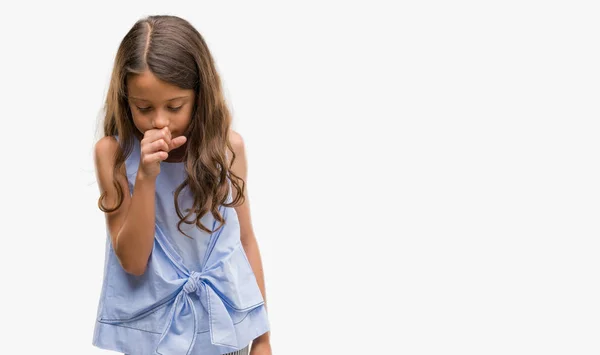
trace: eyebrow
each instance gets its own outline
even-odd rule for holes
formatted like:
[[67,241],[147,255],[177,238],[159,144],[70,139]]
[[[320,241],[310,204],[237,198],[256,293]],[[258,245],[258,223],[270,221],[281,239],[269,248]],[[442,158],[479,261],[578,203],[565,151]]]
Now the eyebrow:
[[[178,97],[172,98],[166,101],[171,101],[182,98],[187,98],[187,96],[182,96]],[[150,101],[142,98],[141,98],[130,96],[131,98],[143,101]]]

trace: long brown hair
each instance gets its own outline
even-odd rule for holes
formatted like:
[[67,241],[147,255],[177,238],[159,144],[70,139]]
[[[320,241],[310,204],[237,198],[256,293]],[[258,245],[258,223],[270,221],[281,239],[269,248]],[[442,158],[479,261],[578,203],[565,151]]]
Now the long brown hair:
[[[184,89],[194,89],[196,97],[190,125],[188,129],[185,168],[187,173],[184,182],[176,188],[174,200],[176,212],[180,219],[177,229],[187,236],[180,228],[181,223],[194,224],[205,231],[213,233],[199,221],[209,210],[219,225],[215,232],[226,222],[219,211],[220,204],[230,208],[244,203],[244,180],[233,173],[227,164],[226,149],[232,152],[232,165],[235,157],[228,135],[231,123],[231,116],[224,97],[220,78],[216,70],[212,56],[202,36],[188,21],[175,16],[157,15],[138,20],[122,40],[117,52],[104,108],[105,112],[103,126],[104,136],[119,136],[119,144],[121,149],[117,151],[113,173],[114,185],[117,190],[117,202],[115,207],[109,209],[101,204],[107,192],[103,191],[98,200],[98,207],[104,212],[116,211],[122,205],[124,190],[116,178],[120,168],[130,154],[134,143],[136,129],[127,100],[127,74],[139,74],[148,69],[161,80]],[[193,196],[193,207],[183,215],[178,205],[178,196],[187,185]],[[227,178],[238,194],[230,203],[226,203],[229,187]],[[187,219],[195,213],[194,221]]]

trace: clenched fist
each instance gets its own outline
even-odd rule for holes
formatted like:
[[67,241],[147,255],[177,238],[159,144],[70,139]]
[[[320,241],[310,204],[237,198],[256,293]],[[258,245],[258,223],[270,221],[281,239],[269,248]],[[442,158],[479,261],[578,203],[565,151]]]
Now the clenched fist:
[[144,132],[144,136],[141,141],[139,171],[148,177],[156,177],[160,172],[160,162],[168,158],[168,152],[181,146],[186,142],[187,138],[183,135],[172,139],[170,130],[166,126],[162,129],[151,129]]

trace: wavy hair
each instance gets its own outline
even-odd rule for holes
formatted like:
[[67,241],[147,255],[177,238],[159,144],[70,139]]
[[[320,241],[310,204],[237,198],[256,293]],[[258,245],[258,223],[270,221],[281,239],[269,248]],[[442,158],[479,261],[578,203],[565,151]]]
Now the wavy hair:
[[[132,150],[137,129],[133,122],[133,117],[127,102],[127,74],[139,74],[148,70],[161,80],[184,89],[193,89],[195,93],[195,104],[188,129],[185,161],[186,179],[176,188],[174,200],[176,212],[180,219],[177,225],[178,230],[188,237],[180,228],[182,223],[193,224],[205,231],[212,233],[223,226],[225,221],[219,210],[219,206],[233,207],[244,203],[245,181],[231,171],[235,156],[228,135],[231,123],[231,116],[225,101],[220,78],[215,68],[214,61],[202,36],[188,21],[175,16],[157,15],[138,20],[124,37],[118,48],[104,107],[103,136],[119,136],[119,149],[116,154],[113,173],[114,185],[117,190],[117,202],[115,207],[110,208],[103,206],[102,201],[106,195],[106,191],[102,192],[98,200],[98,208],[104,212],[112,212],[122,206],[124,191],[117,179],[119,170]],[[177,198],[186,186],[193,194],[193,206],[182,214]],[[209,211],[220,224],[214,231],[204,226],[199,220]],[[229,190],[228,179],[237,192],[236,198],[226,204]],[[231,165],[227,165],[227,148],[232,152]],[[193,220],[187,220],[195,213]]]

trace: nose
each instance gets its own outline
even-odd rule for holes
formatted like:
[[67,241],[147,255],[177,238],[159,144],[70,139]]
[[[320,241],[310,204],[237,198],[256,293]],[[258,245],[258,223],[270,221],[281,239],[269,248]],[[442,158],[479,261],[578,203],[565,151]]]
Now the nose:
[[169,119],[167,115],[163,113],[162,114],[158,114],[154,116],[152,124],[155,129],[161,129],[169,125]]

